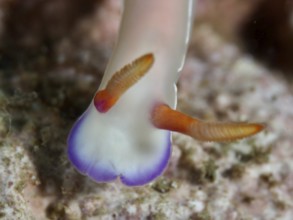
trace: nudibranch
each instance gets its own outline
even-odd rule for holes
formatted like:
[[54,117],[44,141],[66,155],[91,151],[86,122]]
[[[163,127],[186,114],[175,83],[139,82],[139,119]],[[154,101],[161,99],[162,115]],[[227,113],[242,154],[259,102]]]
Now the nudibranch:
[[204,122],[174,110],[176,106],[176,88],[175,84],[178,78],[184,62],[191,27],[193,0],[125,0],[122,21],[120,27],[119,38],[112,56],[107,67],[100,86],[94,98],[85,112],[74,125],[68,137],[68,157],[77,170],[97,182],[109,182],[120,178],[121,182],[128,186],[137,186],[147,184],[163,173],[171,154],[171,142],[170,131],[180,132],[203,141],[232,141],[256,134],[263,129],[263,125],[259,124],[233,123],[220,123]]

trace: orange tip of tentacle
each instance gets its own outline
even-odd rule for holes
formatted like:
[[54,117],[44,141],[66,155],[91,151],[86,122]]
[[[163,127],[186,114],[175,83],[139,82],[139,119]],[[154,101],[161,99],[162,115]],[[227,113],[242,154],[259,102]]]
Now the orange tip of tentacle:
[[193,118],[182,113],[172,109],[168,106],[164,104],[159,104],[154,107],[151,116],[151,120],[154,126],[158,128],[167,130],[174,131],[185,134],[194,138],[201,141],[209,141],[224,142],[237,140],[251,136],[257,134],[265,128],[265,124],[251,123],[229,123],[209,122],[205,122],[195,118]]

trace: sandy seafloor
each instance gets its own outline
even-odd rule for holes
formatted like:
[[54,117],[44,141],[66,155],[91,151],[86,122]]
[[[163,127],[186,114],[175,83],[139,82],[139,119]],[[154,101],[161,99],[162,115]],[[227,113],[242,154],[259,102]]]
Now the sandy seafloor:
[[167,169],[163,175],[152,183],[142,187],[128,188],[117,182],[106,184],[97,184],[76,172],[68,161],[66,153],[66,139],[69,131],[76,118],[85,110],[97,88],[110,55],[116,38],[121,14],[121,1],[116,0],[104,1],[37,1],[2,0],[0,4],[0,152],[0,219],[182,219],[209,220],[293,220],[293,98],[292,79],[288,73],[293,70],[287,69],[286,76],[280,68],[273,68],[256,58],[247,51],[236,34],[236,30],[259,2],[249,3],[227,0],[223,1],[223,5],[210,1],[199,1],[190,46],[185,65],[178,83],[178,109],[195,117],[207,120],[264,122],[268,125],[265,131],[255,136],[241,141],[223,144],[215,143],[202,143],[180,134],[173,133],[173,153]]

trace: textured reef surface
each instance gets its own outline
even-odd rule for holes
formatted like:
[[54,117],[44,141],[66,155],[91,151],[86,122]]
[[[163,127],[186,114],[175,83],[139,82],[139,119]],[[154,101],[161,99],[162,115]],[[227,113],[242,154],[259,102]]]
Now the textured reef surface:
[[[194,26],[187,58],[178,85],[178,110],[206,120],[236,121],[245,120],[268,123],[265,132],[245,140],[226,144],[198,142],[189,137],[177,133],[173,134],[172,156],[165,174],[150,184],[143,187],[128,188],[117,182],[106,184],[97,184],[76,172],[68,160],[66,153],[66,140],[70,129],[77,117],[84,111],[97,89],[117,36],[122,4],[121,0],[93,1],[66,0],[36,1],[1,0],[0,5],[0,195],[0,219],[194,219],[198,220],[279,219],[293,219],[293,90],[291,52],[293,41],[293,7],[291,2],[285,0],[279,1],[285,11],[269,16],[272,8],[274,1],[236,1],[232,0],[214,1],[198,1]],[[259,8],[264,13],[260,25],[269,23],[275,26],[259,26]],[[270,27],[274,32],[273,36],[269,33]]]

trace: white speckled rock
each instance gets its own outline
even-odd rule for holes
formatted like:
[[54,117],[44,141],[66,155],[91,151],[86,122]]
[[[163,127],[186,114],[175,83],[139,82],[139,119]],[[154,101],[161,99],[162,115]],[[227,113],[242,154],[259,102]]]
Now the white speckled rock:
[[[133,188],[126,188],[119,183],[97,184],[77,173],[68,162],[65,153],[66,144],[65,140],[73,120],[89,102],[99,82],[95,78],[97,74],[89,74],[93,69],[85,68],[77,61],[82,54],[105,47],[101,56],[89,56],[87,65],[97,62],[100,70],[105,67],[104,57],[108,57],[110,46],[117,32],[117,24],[113,18],[119,17],[119,1],[103,1],[96,11],[103,12],[81,18],[80,23],[72,28],[73,38],[68,36],[55,43],[56,50],[54,56],[61,56],[60,47],[70,48],[68,53],[62,54],[69,61],[55,66],[48,60],[37,74],[44,57],[38,57],[36,66],[29,68],[25,65],[6,64],[6,69],[0,69],[0,89],[4,97],[0,98],[0,124],[0,147],[0,218],[5,219],[136,219],[200,219],[233,220],[244,219],[289,220],[293,219],[293,147],[293,114],[292,81],[283,79],[280,75],[254,60],[251,56],[242,52],[238,45],[226,40],[207,21],[195,26],[191,48],[192,53],[188,55],[179,84],[179,97],[178,108],[186,113],[208,119],[231,120],[246,120],[266,122],[268,126],[265,132],[247,140],[228,144],[202,143],[180,134],[173,134],[173,155],[164,176],[148,186]],[[96,45],[91,48],[84,48],[77,44],[80,39],[86,45]],[[31,100],[27,94],[34,91],[38,94],[38,98]],[[14,92],[17,88],[21,88],[22,94]],[[74,60],[70,60],[70,54],[73,50]],[[80,31],[85,34],[78,38]],[[109,43],[103,44],[104,40]]]

